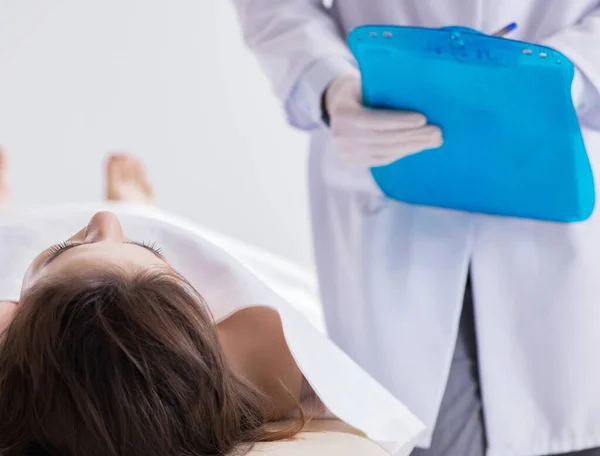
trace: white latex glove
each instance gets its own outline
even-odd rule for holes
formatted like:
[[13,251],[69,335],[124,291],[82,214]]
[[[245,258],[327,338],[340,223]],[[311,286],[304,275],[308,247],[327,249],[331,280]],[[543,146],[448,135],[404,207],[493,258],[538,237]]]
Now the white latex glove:
[[374,110],[366,108],[362,105],[362,92],[360,75],[352,73],[340,76],[331,83],[325,94],[325,107],[328,113],[331,131],[336,149],[344,161],[350,164],[366,166],[380,166],[385,165],[411,154],[441,146],[443,142],[441,130],[435,126],[427,124],[427,119],[421,113],[386,110]]

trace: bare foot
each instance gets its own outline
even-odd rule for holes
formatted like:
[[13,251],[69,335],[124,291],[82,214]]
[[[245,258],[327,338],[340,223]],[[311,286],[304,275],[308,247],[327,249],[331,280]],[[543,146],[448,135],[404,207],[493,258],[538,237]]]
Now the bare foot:
[[0,147],[0,210],[4,208],[7,204],[9,199],[10,193],[10,177],[8,167],[8,162],[6,154],[4,150]]
[[106,199],[112,201],[121,201],[143,203],[151,203],[153,198],[153,190],[145,169],[141,161],[131,155],[118,153],[120,154],[111,154],[108,158],[106,172]]

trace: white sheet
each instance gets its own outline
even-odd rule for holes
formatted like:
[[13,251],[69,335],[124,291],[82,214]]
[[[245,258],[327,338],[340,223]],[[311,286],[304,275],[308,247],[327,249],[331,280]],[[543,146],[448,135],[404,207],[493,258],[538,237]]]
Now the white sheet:
[[287,302],[254,274],[250,269],[269,271],[264,267],[251,268],[251,258],[260,258],[255,249],[241,261],[231,254],[245,250],[239,243],[230,243],[224,238],[171,215],[148,206],[113,204],[90,204],[13,210],[0,215],[0,299],[18,299],[21,278],[28,263],[43,248],[66,239],[86,225],[91,215],[99,210],[111,210],[121,219],[126,235],[135,240],[156,242],[176,269],[185,276],[206,300],[217,322],[241,309],[256,305],[265,305],[275,309],[280,313],[287,342],[298,365],[321,400],[332,413],[385,447],[391,454],[406,455],[412,450],[418,436],[423,430],[423,425],[406,407],[370,377],[328,339],[322,330],[319,312],[312,308]]

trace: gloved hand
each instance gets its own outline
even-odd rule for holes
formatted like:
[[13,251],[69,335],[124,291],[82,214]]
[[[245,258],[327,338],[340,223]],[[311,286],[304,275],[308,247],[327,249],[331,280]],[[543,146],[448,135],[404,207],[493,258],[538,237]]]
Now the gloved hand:
[[336,150],[347,163],[371,167],[385,165],[411,154],[441,146],[443,142],[441,130],[437,126],[427,124],[427,119],[421,113],[399,111],[373,110],[363,107],[360,74],[349,73],[339,77],[332,82],[326,91],[324,101]]

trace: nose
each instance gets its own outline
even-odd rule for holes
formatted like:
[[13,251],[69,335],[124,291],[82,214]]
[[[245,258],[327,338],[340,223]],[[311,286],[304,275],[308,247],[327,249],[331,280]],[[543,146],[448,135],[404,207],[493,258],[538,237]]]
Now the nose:
[[124,242],[124,236],[122,227],[117,217],[112,213],[107,211],[103,211],[97,213],[93,216],[85,229],[85,232],[84,236],[85,242],[99,242],[103,241]]

